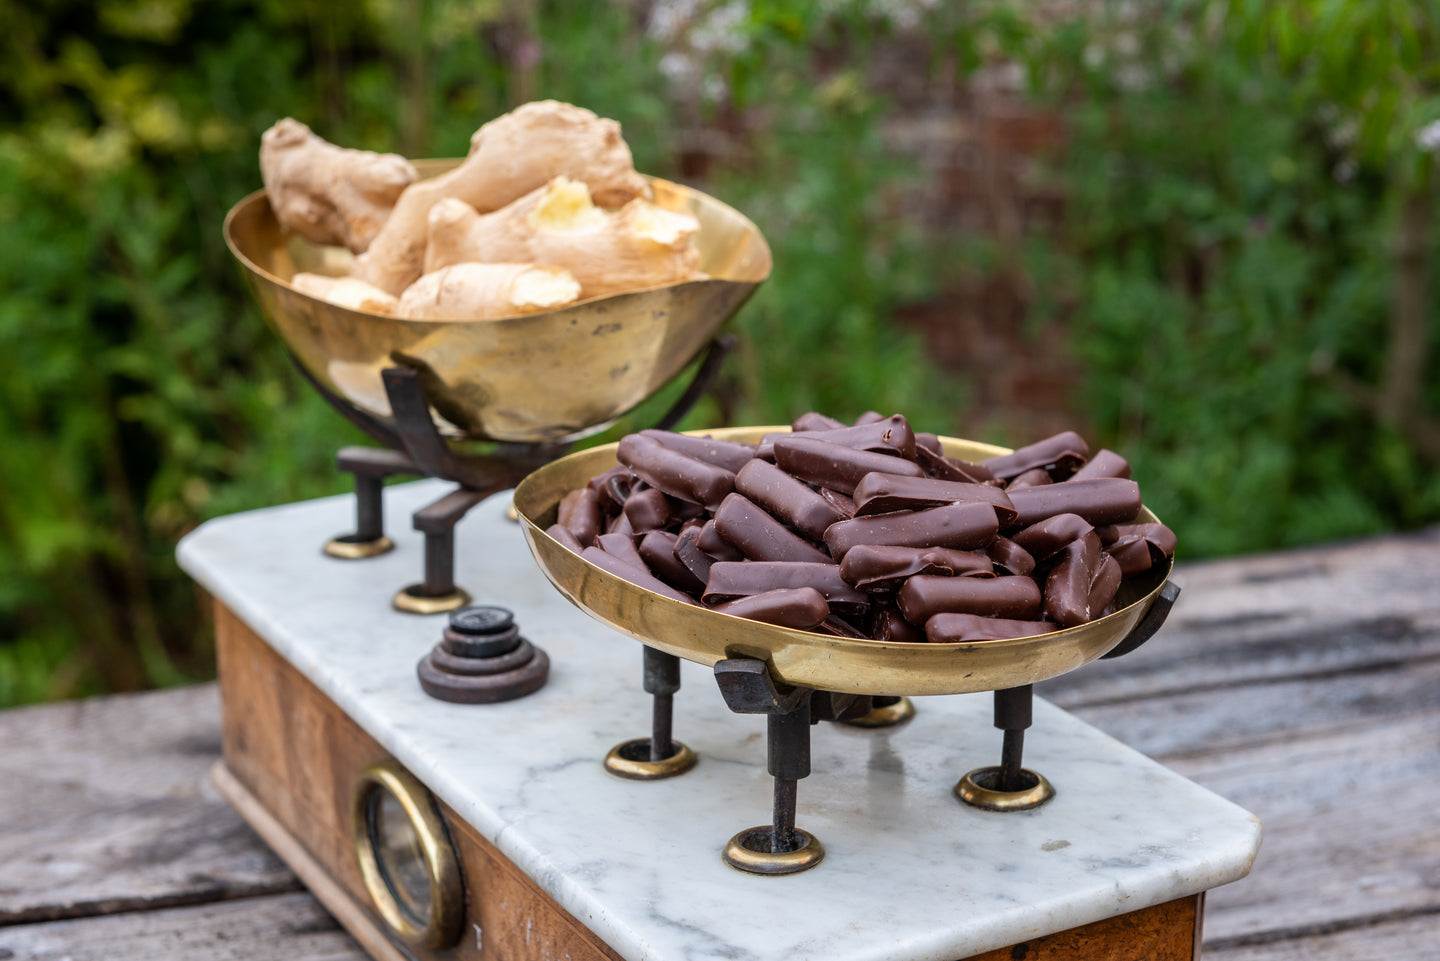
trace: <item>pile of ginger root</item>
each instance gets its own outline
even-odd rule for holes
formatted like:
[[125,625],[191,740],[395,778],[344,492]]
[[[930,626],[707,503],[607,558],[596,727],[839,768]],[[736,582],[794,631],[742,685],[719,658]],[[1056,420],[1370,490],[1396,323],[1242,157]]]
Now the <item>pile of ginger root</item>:
[[404,157],[335,146],[290,117],[277,122],[261,137],[260,166],[268,198],[281,226],[316,244],[346,247],[353,255],[346,276],[298,272],[290,283],[299,292],[350,309],[410,319],[482,321],[557,309],[583,300],[703,278],[695,238],[700,226],[695,217],[654,205],[647,180],[636,171],[618,123],[571,104],[548,100],[525,104],[482,125],[472,137],[468,157],[448,172],[424,180]]

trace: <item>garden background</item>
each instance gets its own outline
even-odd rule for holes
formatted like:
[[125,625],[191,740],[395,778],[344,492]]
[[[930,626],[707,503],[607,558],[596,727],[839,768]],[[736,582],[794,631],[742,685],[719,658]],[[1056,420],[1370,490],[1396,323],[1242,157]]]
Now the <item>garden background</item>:
[[[281,116],[296,116],[333,143],[416,156],[461,156],[479,124],[527,99],[565,99],[621,121],[640,170],[700,186],[758,223],[775,252],[775,273],[730,325],[741,341],[717,391],[684,426],[785,422],[810,409],[849,419],[867,409],[904,413],[921,429],[1016,445],[1068,426],[1130,458],[1149,504],[1178,532],[1183,559],[1268,549],[1440,522],[1440,384],[1436,378],[1436,152],[1440,150],[1440,11],[1435,4],[1374,0],[950,3],[928,0],[607,0],[375,0],[346,4],[306,0],[0,0],[0,705],[205,679],[214,671],[206,605],[173,560],[176,540],[208,517],[348,489],[332,465],[336,447],[362,440],[301,381],[246,291],[219,232],[227,208],[259,186],[258,136]],[[600,440],[655,416],[671,389]]]

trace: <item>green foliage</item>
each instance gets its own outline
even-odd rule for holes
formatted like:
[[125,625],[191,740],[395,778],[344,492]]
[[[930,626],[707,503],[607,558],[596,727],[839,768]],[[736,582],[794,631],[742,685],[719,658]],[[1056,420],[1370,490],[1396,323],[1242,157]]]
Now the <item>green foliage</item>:
[[[1353,386],[1382,380],[1393,287],[1394,169],[1420,155],[1409,138],[1348,149],[1356,124],[1316,87],[1304,98],[1284,64],[1256,63],[1251,24],[1232,18],[1225,26],[1246,30],[1237,38],[1207,24],[1216,5],[1192,4],[1173,15],[1102,26],[1085,40],[1089,58],[1070,58],[1071,73],[1054,76],[1071,128],[1062,159],[1071,206],[1061,300],[1087,377],[1083,402],[1101,436],[1131,457],[1149,504],[1177,530],[1187,557],[1253,551],[1426,523],[1440,516],[1440,481],[1396,426],[1378,422]],[[1350,99],[1358,103],[1395,65],[1374,62],[1390,55],[1332,32],[1324,45],[1307,33],[1305,63],[1344,63],[1353,74]],[[1386,5],[1311,4],[1328,12]],[[1283,5],[1260,5],[1268,17]],[[1440,398],[1431,386],[1429,411]]]

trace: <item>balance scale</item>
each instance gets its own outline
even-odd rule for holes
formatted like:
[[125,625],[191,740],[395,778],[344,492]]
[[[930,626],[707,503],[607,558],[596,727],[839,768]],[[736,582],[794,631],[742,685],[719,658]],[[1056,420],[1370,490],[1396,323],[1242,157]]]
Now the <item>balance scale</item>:
[[[720,856],[728,840],[772,803],[763,723],[730,710],[706,667],[683,660],[672,723],[697,763],[680,776],[648,781],[618,777],[601,762],[616,744],[647,733],[653,720],[634,641],[579,610],[556,591],[531,556],[507,490],[482,500],[455,526],[455,578],[478,603],[504,606],[532,646],[549,657],[548,682],[532,693],[494,704],[439,701],[421,689],[416,667],[440,642],[449,615],[401,613],[389,601],[426,552],[421,532],[392,532],[395,550],[359,562],[323,556],[319,546],[355,522],[354,499],[344,495],[210,520],[180,543],[179,562],[215,599],[225,753],[212,772],[217,787],[373,957],[380,959],[822,959],[826,961],[1052,958],[1198,958],[1204,891],[1246,876],[1259,846],[1256,817],[1038,698],[1025,763],[1053,785],[1053,798],[1029,810],[993,811],[959,802],[953,792],[958,775],[993,761],[1000,743],[987,693],[913,697],[914,717],[894,726],[868,728],[827,721],[814,725],[799,820],[824,847],[824,859],[804,872],[776,878],[738,870]],[[432,503],[452,485],[424,480],[385,488],[387,505],[404,512]]]

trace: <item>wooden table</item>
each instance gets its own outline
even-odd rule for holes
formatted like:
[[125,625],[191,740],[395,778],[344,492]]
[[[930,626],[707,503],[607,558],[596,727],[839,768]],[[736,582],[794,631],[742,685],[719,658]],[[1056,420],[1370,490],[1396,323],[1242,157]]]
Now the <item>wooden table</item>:
[[[1183,594],[1166,627],[1147,647],[1118,661],[1104,661],[1037,687],[1042,696],[1257,814],[1264,822],[1265,840],[1250,878],[1211,893],[1206,909],[1206,959],[1425,959],[1440,956],[1440,527],[1416,533],[1181,566],[1175,575]],[[367,957],[215,792],[206,777],[220,750],[219,703],[213,684],[175,690],[44,705],[0,714],[0,960],[17,959],[360,959]]]

